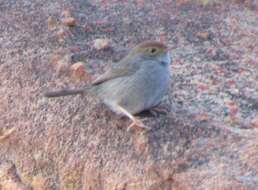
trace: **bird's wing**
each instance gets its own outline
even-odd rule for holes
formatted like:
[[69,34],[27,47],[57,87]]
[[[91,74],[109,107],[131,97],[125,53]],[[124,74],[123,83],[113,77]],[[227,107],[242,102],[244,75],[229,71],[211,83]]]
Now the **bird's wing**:
[[94,85],[96,85],[105,81],[120,77],[125,76],[131,75],[137,71],[140,67],[140,64],[136,61],[132,61],[128,59],[124,58],[126,59],[121,60],[121,61],[116,63],[112,63],[111,67],[103,74],[98,77],[98,78],[91,83]]

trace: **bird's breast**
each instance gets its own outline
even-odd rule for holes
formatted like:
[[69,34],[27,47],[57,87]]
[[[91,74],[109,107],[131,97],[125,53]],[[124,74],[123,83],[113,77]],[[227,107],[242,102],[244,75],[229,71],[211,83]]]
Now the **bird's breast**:
[[120,77],[106,81],[100,84],[95,87],[98,98],[99,97],[105,102],[112,102],[112,104],[118,104],[123,107],[131,113],[138,113],[153,106],[157,105],[165,94],[168,88],[169,84],[169,73],[165,67],[161,65],[158,67],[152,64],[145,66],[141,67],[138,71],[131,75]]

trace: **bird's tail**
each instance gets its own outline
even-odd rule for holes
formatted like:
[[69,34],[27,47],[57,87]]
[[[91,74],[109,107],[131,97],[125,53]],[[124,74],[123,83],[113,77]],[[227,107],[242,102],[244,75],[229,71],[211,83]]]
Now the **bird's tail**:
[[66,96],[71,95],[84,94],[86,89],[84,88],[80,89],[76,89],[66,90],[55,91],[51,91],[44,93],[44,96],[50,98],[55,97]]

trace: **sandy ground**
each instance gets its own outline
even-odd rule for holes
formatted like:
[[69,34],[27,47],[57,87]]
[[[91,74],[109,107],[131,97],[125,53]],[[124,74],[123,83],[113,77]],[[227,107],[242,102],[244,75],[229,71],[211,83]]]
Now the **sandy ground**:
[[[156,1],[81,0],[65,1],[15,0],[13,1],[0,1],[0,169],[0,189],[179,189],[256,189],[258,185],[258,74],[258,4],[255,0],[242,3],[232,2],[202,5],[188,1]],[[42,95],[46,90],[73,87],[84,87],[89,85],[91,80],[100,74],[109,63],[120,60],[135,44],[149,39],[162,41],[170,47],[172,56],[171,71],[173,79],[170,92],[161,105],[167,109],[168,113],[155,116],[147,115],[145,123],[153,129],[144,133],[136,131],[127,132],[126,127],[130,122],[126,119],[118,117],[89,95],[47,100]],[[83,77],[74,76],[67,69],[80,60],[84,63]],[[108,47],[98,50],[94,45],[95,39],[108,39]],[[75,25],[70,27],[62,20],[67,17],[75,19]]]

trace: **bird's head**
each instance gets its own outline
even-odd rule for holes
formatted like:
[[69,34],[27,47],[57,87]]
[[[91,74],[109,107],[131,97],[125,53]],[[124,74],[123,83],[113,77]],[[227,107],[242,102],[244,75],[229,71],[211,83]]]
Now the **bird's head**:
[[169,52],[168,47],[162,43],[154,41],[148,41],[140,43],[136,46],[129,52],[129,56],[133,57],[137,57],[142,58],[148,60],[153,60],[161,62],[162,64],[169,65],[171,61],[171,58]]

